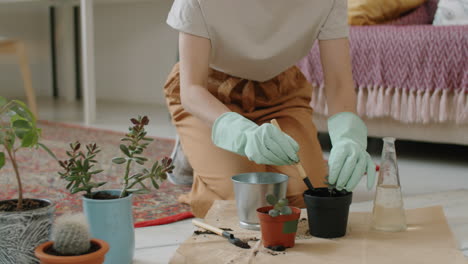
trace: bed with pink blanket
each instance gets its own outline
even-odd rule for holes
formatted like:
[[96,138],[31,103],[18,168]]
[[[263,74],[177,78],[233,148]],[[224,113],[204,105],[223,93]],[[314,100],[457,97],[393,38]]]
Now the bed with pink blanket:
[[[461,144],[468,145],[468,26],[431,26],[438,0],[430,0],[411,13],[388,24],[373,26],[351,26],[350,31],[350,38],[354,79],[358,96],[358,114],[365,119],[371,136],[393,136],[403,139]],[[323,73],[320,63],[318,46],[316,44],[311,52],[297,64],[315,88],[312,104],[316,114],[315,119],[319,131],[326,131],[326,119],[327,111],[323,83]]]

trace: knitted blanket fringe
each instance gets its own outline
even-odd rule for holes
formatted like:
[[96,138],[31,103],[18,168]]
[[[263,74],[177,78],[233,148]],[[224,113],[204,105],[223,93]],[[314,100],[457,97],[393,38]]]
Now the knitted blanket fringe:
[[[404,123],[414,123],[427,124],[431,122],[441,123],[446,122],[454,122],[457,124],[464,124],[468,123],[468,91],[461,89],[455,91],[446,89],[426,90],[411,90],[407,89],[377,86],[362,86],[357,88],[357,111],[360,116],[372,118],[390,117]],[[323,85],[313,84],[314,89],[311,104],[315,112],[325,115],[328,114],[324,89]]]

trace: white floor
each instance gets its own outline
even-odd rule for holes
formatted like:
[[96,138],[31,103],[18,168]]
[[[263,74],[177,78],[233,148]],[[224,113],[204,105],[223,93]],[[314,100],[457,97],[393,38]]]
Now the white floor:
[[[468,146],[457,146],[403,142],[397,142],[397,149],[401,183],[405,196],[460,189],[468,189]],[[136,105],[111,102],[98,102],[97,122],[91,126],[121,131],[126,131],[128,126],[128,119],[137,115],[148,115],[150,119],[149,134],[156,137],[175,138],[175,130],[171,123],[165,106],[151,105]],[[173,253],[181,242],[192,233],[193,229],[189,220],[169,225],[137,229],[136,234],[137,241],[135,263],[141,264],[146,263],[167,263]],[[65,102],[46,98],[39,100],[40,112],[40,119],[69,123],[82,124],[82,110],[81,103],[75,102]],[[373,191],[367,191],[364,179],[355,191],[354,202],[361,202],[373,199]],[[375,139],[371,152],[377,164],[380,158],[379,141]]]

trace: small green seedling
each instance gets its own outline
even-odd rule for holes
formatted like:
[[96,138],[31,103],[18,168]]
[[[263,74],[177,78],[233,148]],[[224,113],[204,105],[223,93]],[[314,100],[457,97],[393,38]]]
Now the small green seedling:
[[269,193],[266,197],[267,202],[274,207],[274,208],[269,211],[269,215],[273,217],[276,217],[280,215],[289,215],[293,214],[291,209],[288,205],[288,200],[285,198],[279,199],[275,196]]

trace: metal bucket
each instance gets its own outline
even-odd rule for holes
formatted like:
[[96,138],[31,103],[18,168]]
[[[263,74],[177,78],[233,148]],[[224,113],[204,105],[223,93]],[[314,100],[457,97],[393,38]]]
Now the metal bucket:
[[283,174],[267,172],[262,172],[258,173],[249,173],[239,174],[232,177],[237,207],[237,211],[240,222],[240,226],[243,228],[253,230],[260,230],[260,226],[256,211],[257,208],[268,205],[266,199],[266,195],[272,194],[279,198],[285,198],[288,184],[288,176]]

